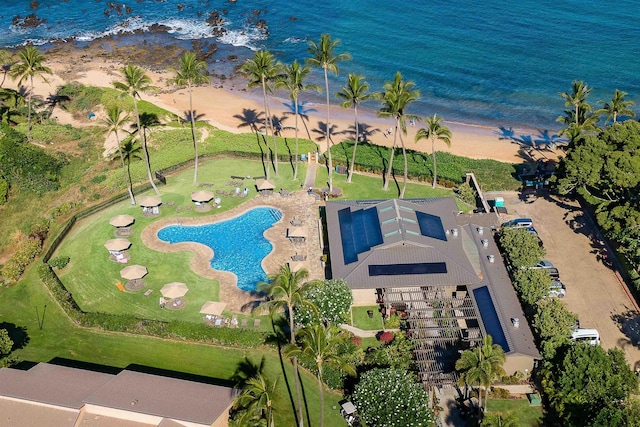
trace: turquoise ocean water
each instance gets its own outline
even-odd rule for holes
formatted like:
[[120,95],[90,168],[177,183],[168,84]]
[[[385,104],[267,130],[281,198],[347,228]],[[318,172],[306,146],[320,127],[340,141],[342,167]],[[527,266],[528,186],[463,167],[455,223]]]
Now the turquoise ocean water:
[[[352,54],[353,59],[340,65],[341,75],[332,82],[334,93],[350,71],[363,74],[376,91],[398,71],[416,84],[423,97],[409,111],[423,116],[436,113],[451,121],[490,126],[529,126],[547,129],[558,129],[555,119],[562,112],[563,104],[557,92],[569,90],[572,80],[584,80],[594,89],[589,101],[608,100],[616,87],[629,93],[628,97],[640,103],[640,7],[632,1],[607,2],[596,0],[575,1],[527,0],[508,2],[493,0],[424,1],[402,2],[325,0],[321,2],[239,0],[235,2],[208,0],[122,0],[111,2],[103,0],[41,0],[34,12],[29,1],[4,0],[0,18],[0,46],[16,46],[28,41],[45,45],[53,39],[74,39],[81,43],[107,35],[147,28],[156,22],[171,27],[170,34],[152,37],[155,42],[169,42],[202,39],[217,43],[220,49],[216,57],[223,61],[210,64],[213,72],[225,72],[233,68],[224,62],[227,55],[237,55],[240,62],[256,49],[269,48],[283,63],[307,57],[307,40],[316,40],[324,31],[342,40],[342,48]],[[220,11],[226,22],[227,34],[216,38],[205,20],[212,10]],[[16,15],[23,17],[32,13],[47,21],[36,28],[20,28],[11,22]],[[270,31],[268,35],[257,30],[249,22],[264,18]]]

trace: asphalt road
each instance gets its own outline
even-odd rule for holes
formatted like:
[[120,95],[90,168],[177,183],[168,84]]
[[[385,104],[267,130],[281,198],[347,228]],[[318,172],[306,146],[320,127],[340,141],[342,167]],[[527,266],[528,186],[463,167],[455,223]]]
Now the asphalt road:
[[[518,217],[528,217],[532,219],[547,252],[546,258],[559,269],[561,280],[567,287],[567,294],[562,300],[572,312],[578,315],[581,327],[588,328],[596,328],[600,334],[602,347],[606,349],[617,347],[623,350],[632,369],[640,368],[640,316],[633,302],[616,276],[614,268],[609,261],[606,248],[596,233],[589,218],[585,215],[578,203],[547,195],[526,203],[519,200],[517,192],[500,194],[505,200],[509,215],[506,219]],[[492,199],[494,195],[487,195],[487,199]]]

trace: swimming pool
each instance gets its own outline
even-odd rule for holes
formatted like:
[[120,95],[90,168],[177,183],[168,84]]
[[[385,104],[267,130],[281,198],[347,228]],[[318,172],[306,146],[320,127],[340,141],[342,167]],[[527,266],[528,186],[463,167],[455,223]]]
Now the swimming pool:
[[259,282],[267,281],[267,276],[261,265],[262,260],[272,251],[272,245],[263,235],[265,231],[282,218],[282,214],[278,209],[262,207],[252,209],[235,218],[217,223],[195,226],[173,225],[162,228],[157,234],[160,239],[169,243],[194,242],[203,244],[211,248],[214,252],[214,256],[210,263],[211,267],[217,270],[229,271],[237,276],[237,287],[245,291],[255,291]]

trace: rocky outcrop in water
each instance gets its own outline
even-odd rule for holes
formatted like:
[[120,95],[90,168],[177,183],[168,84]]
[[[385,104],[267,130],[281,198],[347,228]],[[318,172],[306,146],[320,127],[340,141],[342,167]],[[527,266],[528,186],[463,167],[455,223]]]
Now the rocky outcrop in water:
[[12,20],[13,25],[17,27],[24,28],[35,28],[45,23],[47,19],[40,18],[34,14],[31,14],[23,18],[19,15],[15,16]]
[[211,11],[206,21],[208,25],[210,25],[213,29],[213,33],[217,38],[223,35],[228,31],[224,27],[224,21],[219,11]]

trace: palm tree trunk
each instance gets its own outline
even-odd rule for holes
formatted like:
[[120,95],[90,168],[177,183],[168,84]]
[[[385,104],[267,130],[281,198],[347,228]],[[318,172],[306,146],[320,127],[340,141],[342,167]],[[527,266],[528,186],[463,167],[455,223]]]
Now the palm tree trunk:
[[263,97],[264,102],[265,118],[265,140],[267,151],[267,155],[266,176],[267,181],[270,179],[271,157],[271,153],[268,140],[268,131],[270,128],[269,124],[270,124],[269,112],[268,107],[266,89],[266,83],[263,75],[262,79]]
[[270,129],[271,133],[272,145],[274,149],[274,153],[273,157],[274,159],[273,164],[275,175],[277,178],[279,174],[278,166],[277,143],[274,126],[273,125],[273,118],[271,114],[270,107],[268,100],[268,94],[267,97],[267,107],[269,122]]
[[324,396],[322,384],[322,369],[320,364],[318,367],[318,376],[317,374],[319,390],[320,404],[320,427],[324,427]]
[[324,69],[325,86],[326,96],[327,110],[326,133],[326,148],[328,156],[328,179],[329,191],[331,194],[333,187],[333,170],[331,150],[330,143],[330,128],[329,121],[330,109],[329,92],[328,79],[327,68],[325,64]]
[[407,182],[408,178],[408,167],[406,151],[402,135],[401,133],[399,136],[401,143],[403,155],[404,163],[404,172],[403,176],[404,180],[403,182],[403,186],[399,197],[402,199],[404,196],[406,189]]
[[[300,427],[303,427],[304,423],[302,404],[301,393],[299,381],[298,362],[297,357],[293,356],[294,378],[294,382],[296,390],[297,403],[298,407],[298,422]],[[295,345],[294,323],[293,310],[289,305],[289,315],[290,337],[290,344]]]
[[299,150],[298,143],[299,145],[298,136],[298,100],[297,95],[294,99],[295,117],[295,161],[294,174],[293,179],[295,180],[297,179],[298,169],[298,164]]
[[141,132],[143,132],[140,123],[140,118],[136,99],[137,98],[133,97],[134,105],[134,110],[136,117],[138,137],[141,138],[144,158],[148,176],[149,181],[157,196],[161,195],[160,194],[153,180],[153,176],[152,176],[149,157],[147,149],[146,138]]
[[28,121],[27,134],[27,138],[28,142],[31,142],[30,134],[31,128],[31,113],[32,95],[34,88],[33,78],[31,75],[30,80],[30,87],[28,99]]
[[392,146],[386,175],[384,181],[383,189],[386,191],[388,188],[389,182],[391,177],[391,173],[393,165],[394,154],[395,150],[397,134],[398,125],[398,121],[396,118],[396,124],[394,134],[394,138]]
[[352,157],[351,161],[350,168],[347,180],[348,183],[351,183],[353,173],[356,154],[357,145],[359,140],[359,127],[358,123],[357,102],[354,106],[355,129],[355,139]]
[[119,154],[123,171],[124,179],[128,191],[130,196],[131,206],[136,204],[134,196],[132,191],[132,187],[127,173],[127,169],[125,166],[124,155],[123,155],[117,131],[114,131],[117,141]]
[[194,147],[195,159],[194,181],[193,182],[194,186],[197,182],[198,172],[198,152],[196,135],[195,128],[195,121],[193,108],[192,103],[192,89],[191,84],[188,85],[189,97],[190,104],[189,106],[191,126],[191,130]]
[[432,148],[433,168],[433,179],[432,188],[435,188],[437,180],[436,164],[435,145],[435,137],[432,136]]

